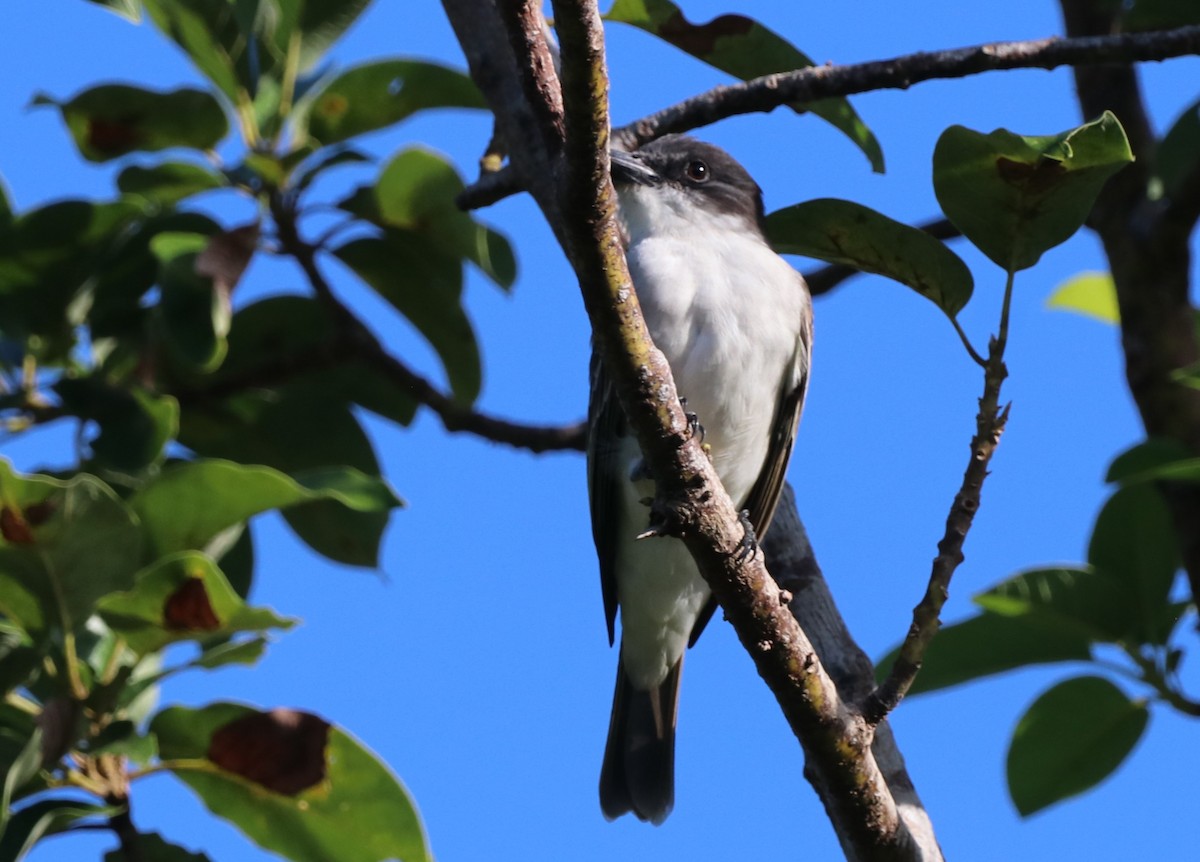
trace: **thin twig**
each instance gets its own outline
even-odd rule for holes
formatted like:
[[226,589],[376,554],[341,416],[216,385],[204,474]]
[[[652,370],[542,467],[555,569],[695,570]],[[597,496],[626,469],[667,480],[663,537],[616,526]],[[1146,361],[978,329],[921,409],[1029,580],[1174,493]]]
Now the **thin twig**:
[[1014,274],[1008,272],[998,332],[990,341],[988,358],[984,366],[984,391],[979,403],[976,432],[970,446],[971,455],[960,487],[949,512],[943,537],[939,543],[925,595],[913,611],[913,621],[887,678],[863,700],[862,714],[870,724],[875,725],[900,703],[918,674],[926,652],[940,625],[940,612],[946,601],[952,576],[963,560],[963,545],[979,507],[982,487],[987,476],[989,465],[1007,421],[1009,406],[1000,407],[999,398],[1003,382],[1007,376],[1004,355],[1007,339]]
[[[615,130],[613,136],[632,148],[665,135],[699,128],[738,114],[770,111],[783,105],[886,89],[906,89],[914,84],[937,79],[960,78],[986,72],[1027,68],[1053,69],[1058,67],[1155,61],[1200,53],[1200,25],[1170,30],[1128,34],[1002,42],[933,52],[920,52],[885,60],[840,66],[817,66],[765,76],[736,84],[716,87]],[[467,210],[490,205],[520,190],[515,172],[505,169],[488,175],[459,195],[458,204]]]

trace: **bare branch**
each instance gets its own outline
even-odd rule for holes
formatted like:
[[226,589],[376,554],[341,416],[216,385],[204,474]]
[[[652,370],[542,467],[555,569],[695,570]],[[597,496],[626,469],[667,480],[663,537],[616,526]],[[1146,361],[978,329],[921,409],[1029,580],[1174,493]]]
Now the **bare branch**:
[[527,104],[537,118],[550,155],[554,155],[563,137],[563,111],[562,94],[553,56],[547,41],[547,32],[540,0],[499,0],[497,8],[504,23],[518,66]]
[[[1053,69],[1062,66],[1098,66],[1102,75],[1109,64],[1154,61],[1200,53],[1200,25],[1164,31],[1115,35],[1095,35],[997,43],[933,52],[921,52],[879,61],[841,66],[818,66],[760,77],[743,83],[717,87],[613,131],[613,136],[631,149],[669,133],[692,130],[741,113],[768,112],[782,105],[885,89],[903,89],[928,80],[966,77],[984,72],[1025,68]],[[490,205],[522,189],[515,172],[505,169],[487,176],[477,184],[466,188],[458,202],[465,210]]]

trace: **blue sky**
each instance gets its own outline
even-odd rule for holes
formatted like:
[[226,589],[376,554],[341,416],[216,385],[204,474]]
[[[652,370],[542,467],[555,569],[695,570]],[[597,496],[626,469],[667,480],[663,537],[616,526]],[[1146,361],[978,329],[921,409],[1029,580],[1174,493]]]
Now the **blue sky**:
[[[387,533],[381,575],[340,567],[311,555],[275,516],[255,522],[259,569],[254,600],[305,622],[278,641],[257,668],[181,678],[163,690],[164,703],[200,704],[220,698],[309,709],[343,725],[390,764],[415,795],[438,860],[528,860],[841,858],[822,808],[803,778],[800,749],[727,625],[714,623],[688,658],[680,707],[676,811],[662,828],[602,820],[595,795],[617,656],[608,649],[588,523],[583,459],[573,454],[534,456],[445,431],[424,413],[409,430],[367,420],[389,479],[408,503]],[[862,277],[817,302],[813,383],[790,473],[817,554],[852,630],[870,655],[881,656],[907,629],[966,458],[982,381],[935,306],[890,281]],[[970,614],[969,596],[1024,566],[1082,559],[1093,519],[1107,493],[1101,477],[1110,458],[1141,438],[1113,328],[1043,307],[1046,297],[1069,275],[1104,266],[1097,239],[1083,232],[1017,279],[1006,395],[1014,408],[945,614],[950,621]],[[892,724],[948,857],[971,860],[1181,858],[1194,842],[1194,757],[1196,725],[1156,706],[1145,738],[1114,778],[1093,792],[1022,822],[1003,787],[1004,756],[1014,723],[1037,694],[1078,669],[1058,667],[1007,676],[903,703]],[[853,102],[881,140],[890,170],[876,176],[856,149],[820,121],[786,112],[735,118],[699,134],[732,150],[765,188],[768,210],[815,197],[848,197],[910,223],[938,214],[928,173],[934,142],[948,124],[1048,135],[1079,121],[1069,72],[1004,72],[858,97]],[[0,171],[19,209],[62,197],[111,195],[116,168],[83,163],[54,111],[25,109],[36,90],[63,97],[101,81],[128,81],[163,88],[200,83],[184,57],[148,25],[137,27],[80,0],[51,0],[6,16],[6,50],[0,54]],[[573,277],[531,201],[518,197],[481,213],[515,242],[522,274],[511,297],[473,275],[466,294],[486,362],[482,409],[519,420],[573,423],[585,414],[588,329]],[[683,4],[695,21],[732,9],[750,12],[819,61],[851,62],[996,40],[1045,37],[1061,29],[1055,3],[1018,0],[999,6],[932,0],[918,4],[705,3]],[[639,32],[613,26],[610,45],[614,120],[626,122],[728,79]],[[452,34],[434,0],[376,4],[332,51],[338,64],[403,54],[463,63]],[[164,775],[133,787],[134,822],[219,861],[268,859],[233,828],[211,817],[186,788]],[[491,130],[484,115],[427,114],[366,141],[380,158],[418,140],[447,154],[470,176]],[[1163,130],[1197,95],[1200,59],[1146,66],[1143,86],[1155,126]],[[335,282],[407,361],[437,379],[437,360],[412,332],[329,261]],[[999,308],[1002,273],[960,241],[955,246],[976,272],[976,295],[960,320],[982,346]],[[23,469],[66,462],[73,452],[71,429],[51,428],[0,449]],[[300,288],[299,274],[284,263],[259,257],[239,290],[239,303]],[[30,857],[36,862],[98,858],[113,841],[98,835],[48,843]],[[229,225],[249,218],[250,207],[218,195],[201,203]],[[346,170],[317,188],[330,198],[375,172]]]

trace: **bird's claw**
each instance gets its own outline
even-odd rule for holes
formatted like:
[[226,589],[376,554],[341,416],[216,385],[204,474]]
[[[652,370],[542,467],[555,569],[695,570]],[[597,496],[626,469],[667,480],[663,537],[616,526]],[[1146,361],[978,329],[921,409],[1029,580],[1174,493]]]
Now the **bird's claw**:
[[758,541],[748,510],[743,509],[739,513],[738,519],[744,531],[743,536],[738,545],[737,549],[733,552],[739,562],[743,562],[754,557],[759,550]]
[[701,444],[704,445],[705,435],[705,431],[704,427],[700,422],[697,413],[687,411],[687,397],[679,397],[680,406],[684,409],[684,414],[691,436],[695,437],[698,436]]

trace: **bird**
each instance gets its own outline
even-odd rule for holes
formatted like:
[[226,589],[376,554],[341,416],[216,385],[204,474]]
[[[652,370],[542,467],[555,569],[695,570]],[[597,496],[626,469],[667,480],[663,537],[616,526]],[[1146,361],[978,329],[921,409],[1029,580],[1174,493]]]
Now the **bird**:
[[[697,418],[710,459],[729,496],[748,518],[747,539],[765,536],[781,491],[808,384],[812,339],[811,297],[802,275],[773,251],[765,236],[762,191],[743,166],[720,147],[685,136],[668,134],[632,152],[611,151],[611,172],[618,197],[618,219],[631,278],[650,334],[666,358],[689,415]],[[695,642],[717,605],[682,540],[671,537],[637,539],[646,529],[654,483],[598,355],[593,348],[588,421],[588,480],[593,536],[597,552],[610,646],[619,609],[621,632],[615,691],[599,786],[602,812],[609,821],[631,812],[639,819],[660,825],[673,809],[676,714],[684,650]]]

